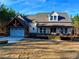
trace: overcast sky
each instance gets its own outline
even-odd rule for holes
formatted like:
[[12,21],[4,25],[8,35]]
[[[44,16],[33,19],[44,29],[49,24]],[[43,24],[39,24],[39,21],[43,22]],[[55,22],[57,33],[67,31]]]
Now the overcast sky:
[[39,13],[46,12],[50,12],[54,11],[59,12],[66,12],[70,15],[74,15],[78,13],[79,13],[79,0],[0,0],[1,4],[3,4],[7,6],[8,7],[12,8],[16,11],[24,14],[35,14],[41,12]]

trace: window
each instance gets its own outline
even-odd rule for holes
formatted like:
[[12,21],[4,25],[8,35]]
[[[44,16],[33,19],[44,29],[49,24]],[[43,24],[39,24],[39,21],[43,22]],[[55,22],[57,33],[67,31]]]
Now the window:
[[63,35],[63,28],[61,28],[61,32]]
[[61,32],[62,34],[66,34],[68,31],[68,29],[66,28],[61,28]]
[[42,33],[42,28],[40,28],[40,33]]
[[40,28],[40,33],[41,33],[45,34],[46,32],[46,28]]
[[50,16],[50,20],[53,20],[53,16]]
[[67,33],[67,28],[65,28],[65,33]]
[[43,29],[44,35],[46,32],[46,28]]
[[57,20],[57,16],[50,16],[50,20],[55,21]]
[[57,18],[57,16],[54,16],[54,20],[58,19]]
[[34,28],[33,29],[34,31]]

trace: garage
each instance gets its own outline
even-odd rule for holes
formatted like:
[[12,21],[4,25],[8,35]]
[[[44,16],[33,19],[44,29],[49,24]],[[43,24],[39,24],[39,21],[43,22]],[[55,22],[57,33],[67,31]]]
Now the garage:
[[7,25],[7,32],[10,37],[27,37],[29,32],[29,23],[28,25],[29,21],[28,23],[27,18],[26,20],[24,19],[20,16],[17,16],[12,19],[11,20]]
[[13,37],[24,37],[24,28],[15,27],[17,28],[14,27],[12,28],[10,28],[10,36]]

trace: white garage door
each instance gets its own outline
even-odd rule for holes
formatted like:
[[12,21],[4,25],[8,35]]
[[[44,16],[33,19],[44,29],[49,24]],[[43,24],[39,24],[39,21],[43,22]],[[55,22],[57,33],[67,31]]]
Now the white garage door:
[[10,36],[15,37],[24,37],[24,29],[22,28],[10,28]]

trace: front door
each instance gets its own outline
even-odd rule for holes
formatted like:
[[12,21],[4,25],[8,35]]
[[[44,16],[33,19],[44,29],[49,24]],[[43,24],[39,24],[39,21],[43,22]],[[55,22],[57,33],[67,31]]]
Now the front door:
[[51,27],[50,32],[56,33],[56,28],[52,28]]

